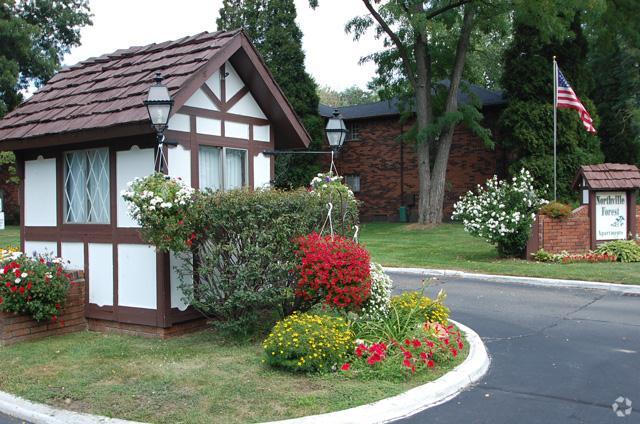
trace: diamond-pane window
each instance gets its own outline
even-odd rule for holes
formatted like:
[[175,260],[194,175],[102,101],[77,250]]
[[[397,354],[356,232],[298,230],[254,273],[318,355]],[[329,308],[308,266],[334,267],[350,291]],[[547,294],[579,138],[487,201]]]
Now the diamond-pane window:
[[109,179],[109,157],[107,148],[74,151],[65,153],[64,158],[64,211],[65,223],[94,224],[108,224],[110,220]]

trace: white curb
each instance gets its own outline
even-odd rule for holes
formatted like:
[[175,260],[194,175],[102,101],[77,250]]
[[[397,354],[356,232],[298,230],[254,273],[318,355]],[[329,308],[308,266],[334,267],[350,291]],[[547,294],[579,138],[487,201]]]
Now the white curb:
[[468,356],[463,363],[436,380],[415,388],[396,396],[388,398],[369,404],[335,412],[267,423],[262,424],[364,424],[385,423],[408,417],[426,409],[442,404],[453,398],[470,385],[480,380],[489,369],[490,359],[486,349],[479,335],[469,328],[452,320],[465,334],[467,342],[470,348]]
[[6,415],[35,424],[140,424],[130,421],[115,419],[54,408],[43,404],[34,403],[19,397],[4,392],[0,392],[0,412]]
[[602,290],[627,294],[636,294],[640,295],[640,285],[631,285],[612,283],[598,282],[578,280],[572,280],[545,278],[484,274],[452,270],[421,268],[382,267],[387,272],[424,276],[465,278],[502,283],[513,283],[525,285],[551,287],[576,288]]
[[[264,424],[323,424],[327,422],[334,424],[363,424],[384,423],[407,417],[450,400],[467,387],[481,379],[489,369],[490,359],[480,336],[471,329],[451,319],[464,334],[469,347],[469,353],[464,362],[446,374],[434,381],[412,389],[399,395],[381,400],[374,403],[335,412],[267,423]],[[134,422],[57,409],[46,405],[34,403],[8,393],[0,392],[0,413],[35,424],[142,424]]]

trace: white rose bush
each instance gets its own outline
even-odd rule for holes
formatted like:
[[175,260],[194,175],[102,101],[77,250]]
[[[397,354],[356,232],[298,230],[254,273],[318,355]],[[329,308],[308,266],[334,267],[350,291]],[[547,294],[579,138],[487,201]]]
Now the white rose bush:
[[162,251],[183,251],[188,249],[195,236],[189,217],[193,215],[188,211],[193,205],[195,190],[181,180],[159,173],[155,173],[143,178],[137,178],[128,184],[128,189],[121,192],[122,197],[126,200],[129,214],[139,225],[144,238],[149,241]]
[[520,173],[513,177],[511,181],[500,180],[495,176],[487,181],[484,186],[478,185],[476,192],[469,191],[455,203],[452,219],[462,222],[466,231],[474,236],[482,238],[495,246],[501,256],[523,256],[530,234],[532,224],[540,207],[548,202],[533,186],[533,178],[528,170],[522,169]]

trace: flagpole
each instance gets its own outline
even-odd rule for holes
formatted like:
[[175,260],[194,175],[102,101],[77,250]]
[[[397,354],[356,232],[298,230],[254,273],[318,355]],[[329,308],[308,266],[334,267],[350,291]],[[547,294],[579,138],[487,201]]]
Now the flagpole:
[[553,160],[554,193],[554,201],[558,200],[557,199],[557,74],[558,76],[557,69],[556,57],[554,54],[553,59],[553,122],[553,151],[554,155]]

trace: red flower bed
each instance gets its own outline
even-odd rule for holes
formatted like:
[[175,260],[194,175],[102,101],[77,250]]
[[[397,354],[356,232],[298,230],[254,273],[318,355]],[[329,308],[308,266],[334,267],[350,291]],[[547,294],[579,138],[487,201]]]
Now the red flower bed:
[[297,286],[296,295],[308,301],[314,302],[321,301],[328,305],[350,310],[359,310],[365,300],[369,297],[371,284],[370,269],[370,257],[368,252],[356,242],[341,236],[322,236],[314,232],[306,236],[301,237],[296,240],[298,247],[296,254],[300,261],[297,270],[300,276]]

